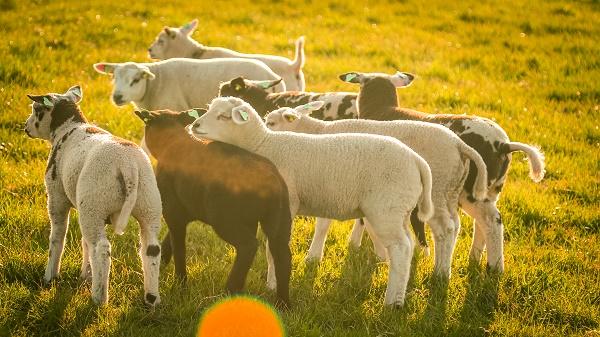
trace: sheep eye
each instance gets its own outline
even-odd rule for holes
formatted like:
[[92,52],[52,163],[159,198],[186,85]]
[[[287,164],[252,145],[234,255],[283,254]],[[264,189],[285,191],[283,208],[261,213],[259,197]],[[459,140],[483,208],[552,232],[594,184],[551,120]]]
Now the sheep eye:
[[134,79],[131,83],[130,86],[132,86],[139,82],[140,80],[140,78],[138,78]]
[[271,127],[275,125],[275,123],[273,122],[268,122],[265,124],[269,127]]
[[231,117],[230,117],[223,115],[219,114],[218,116],[217,114],[217,120],[231,120]]
[[160,45],[161,45],[165,42],[163,40],[159,40],[158,43]]

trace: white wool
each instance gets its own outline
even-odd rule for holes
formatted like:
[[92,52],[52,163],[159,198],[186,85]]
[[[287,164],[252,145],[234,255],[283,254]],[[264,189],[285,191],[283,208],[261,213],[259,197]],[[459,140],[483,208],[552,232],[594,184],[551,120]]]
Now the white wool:
[[195,136],[226,142],[238,146],[265,157],[274,163],[286,181],[290,195],[290,206],[292,215],[298,214],[338,219],[342,220],[361,217],[368,218],[378,238],[388,250],[391,266],[388,287],[385,298],[385,304],[403,305],[412,254],[413,241],[407,227],[412,209],[418,204],[420,217],[424,222],[433,214],[433,206],[431,199],[431,173],[426,162],[412,150],[394,138],[385,136],[362,134],[313,135],[288,132],[275,132],[268,129],[253,108],[239,98],[225,97],[213,100],[208,111],[192,125],[191,130]]
[[[272,80],[280,78],[263,63],[255,60],[234,58],[224,59],[203,60],[185,59],[180,58],[151,63],[136,63],[130,62],[117,64],[111,63],[101,63],[95,65],[96,70],[102,73],[114,73],[112,97],[116,104],[121,105],[132,102],[139,108],[150,110],[168,109],[179,111],[197,107],[205,107],[213,98],[217,97],[220,83],[239,76],[257,80]],[[281,83],[275,87],[277,92],[286,90],[285,85]],[[121,95],[121,101],[116,99]]]
[[[476,182],[477,194],[480,199],[486,198],[487,190],[487,172],[483,160],[479,154],[468,146],[455,134],[445,127],[430,123],[414,121],[390,121],[356,120],[324,121],[308,116],[312,111],[320,108],[320,104],[313,102],[293,109],[289,108],[282,108],[269,113],[265,118],[267,124],[271,130],[301,132],[315,134],[364,133],[391,136],[401,141],[425,159],[431,168],[432,178],[432,198],[435,208],[435,212],[429,223],[433,233],[435,244],[435,272],[446,277],[450,276],[452,256],[460,225],[453,220],[458,218],[457,212],[459,197],[469,170],[469,160],[473,160],[480,168]],[[320,241],[313,247],[322,249],[325,235],[313,238]],[[308,252],[318,258],[322,251]]]

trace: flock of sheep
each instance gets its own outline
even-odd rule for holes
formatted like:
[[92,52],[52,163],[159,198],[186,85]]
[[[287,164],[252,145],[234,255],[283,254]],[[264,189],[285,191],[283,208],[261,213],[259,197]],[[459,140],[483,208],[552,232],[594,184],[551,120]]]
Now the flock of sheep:
[[[524,151],[529,159],[531,179],[539,182],[544,176],[544,155],[534,146],[510,141],[503,129],[491,120],[475,116],[425,113],[399,107],[396,88],[409,86],[415,77],[408,73],[387,74],[350,72],[340,75],[340,80],[361,85],[359,92],[305,93],[303,37],[297,41],[294,61],[278,56],[239,53],[228,49],[204,46],[190,38],[197,25],[196,19],[180,28],[165,27],[148,50],[151,57],[164,60],[152,63],[96,63],[94,69],[113,78],[112,100],[119,106],[132,102],[137,106],[136,114],[146,124],[142,148],[88,123],[78,104],[84,95],[77,85],[60,94],[27,95],[34,103],[24,131],[31,137],[47,140],[53,144],[45,176],[51,225],[49,257],[44,279],[48,283],[59,274],[70,208],[78,208],[82,239],[82,278],[92,282],[92,299],[97,303],[107,303],[111,248],[104,225],[112,224],[117,235],[124,232],[130,214],[140,222],[140,255],[143,263],[145,302],[152,306],[159,303],[159,265],[174,259],[176,276],[186,281],[185,250],[186,225],[198,219],[210,225],[221,238],[236,248],[236,258],[226,284],[228,292],[240,292],[259,245],[255,235],[259,223],[267,238],[268,287],[277,290],[277,305],[290,306],[289,285],[291,270],[290,238],[294,215],[317,216],[315,233],[306,259],[321,259],[330,219],[356,219],[349,243],[357,247],[366,228],[379,257],[390,262],[385,305],[403,306],[415,243],[409,229],[411,225],[421,247],[429,252],[423,224],[429,223],[435,244],[435,275],[450,277],[452,256],[460,228],[459,207],[476,220],[470,257],[478,262],[487,246],[487,266],[501,272],[504,268],[502,219],[496,205],[508,172],[512,152]],[[170,230],[161,244],[158,240],[162,214]],[[146,152],[158,161],[154,172]]]

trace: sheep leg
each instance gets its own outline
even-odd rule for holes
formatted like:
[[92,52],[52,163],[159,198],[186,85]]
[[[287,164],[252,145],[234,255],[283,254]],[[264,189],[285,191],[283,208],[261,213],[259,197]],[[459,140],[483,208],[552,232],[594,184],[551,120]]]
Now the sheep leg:
[[[478,236],[483,236],[488,253],[487,264],[488,268],[500,272],[504,272],[503,239],[503,232],[504,228],[501,216],[496,206],[496,200],[478,201],[471,203],[461,203],[465,211],[470,215],[475,218],[475,230],[479,231],[478,226],[481,226],[483,233],[474,234],[474,241],[473,245],[479,245],[483,246],[480,241],[475,242],[475,238]],[[472,249],[473,254],[477,254],[478,248]],[[479,240],[483,239],[479,237]]]
[[266,245],[266,255],[268,267],[267,270],[267,287],[272,290],[275,290],[277,286],[276,274],[274,264],[274,259],[270,249],[269,248],[270,244],[268,239],[267,238]]
[[433,218],[428,221],[434,238],[435,252],[434,274],[445,278],[449,278],[451,273],[451,264],[455,241],[458,230],[454,221],[447,211],[436,209],[436,213]]
[[170,237],[170,233],[168,230],[167,233],[164,238],[161,244],[161,263],[163,264],[167,264],[170,262],[172,255],[171,241]]
[[255,237],[254,238],[250,232],[249,235],[243,240],[235,245],[236,253],[235,261],[230,273],[226,284],[227,290],[231,293],[238,293],[242,291],[248,272],[256,254],[258,243]]
[[80,279],[84,281],[90,281],[91,279],[91,268],[90,261],[89,246],[85,239],[85,238],[82,237],[81,241],[82,251],[82,263],[81,270]]
[[289,234],[287,239],[279,237],[278,239],[269,241],[269,249],[273,254],[275,268],[277,287],[277,298],[285,307],[289,307],[290,303],[289,294],[289,285],[291,273],[291,251],[289,247]]
[[478,264],[479,264],[481,260],[482,254],[485,248],[485,244],[486,240],[485,236],[485,232],[481,225],[478,221],[474,221],[473,228],[473,241],[471,247],[469,256],[471,260]]
[[357,248],[361,246],[362,238],[365,229],[365,225],[364,221],[366,220],[362,219],[355,219],[355,221],[351,234],[349,238],[349,246]]
[[177,277],[181,282],[185,283],[187,279],[186,264],[186,251],[185,247],[186,237],[186,231],[185,226],[177,226],[177,229],[173,228],[170,229],[171,246],[173,250],[173,255],[175,267],[175,273]]
[[308,252],[305,258],[306,261],[316,260],[321,261],[324,253],[324,247],[329,229],[332,221],[331,219],[321,218],[317,217],[316,220],[315,229],[312,241]]
[[80,209],[80,215],[79,217],[82,236],[87,242],[90,256],[92,279],[92,288],[91,286],[92,300],[97,304],[106,304],[108,301],[108,282],[111,264],[111,246],[106,237],[103,219],[95,219],[94,217],[88,216],[86,211]]
[[68,227],[68,220],[70,207],[67,202],[62,202],[62,198],[54,198],[50,193],[48,202],[49,206],[49,214],[51,222],[51,232],[49,238],[49,256],[44,276],[44,282],[47,284],[51,282],[59,274],[62,255],[64,251],[64,243],[66,234]]
[[398,307],[403,306],[410,273],[410,268],[414,244],[412,241],[412,237],[408,232],[408,226],[410,222],[409,211],[403,216],[404,222],[403,224],[389,220],[397,217],[391,216],[384,218],[366,215],[372,225],[373,232],[377,238],[381,240],[382,245],[386,247],[389,258],[389,272],[384,304]]
[[140,226],[140,248],[139,252],[142,263],[144,279],[144,284],[145,302],[149,305],[153,306],[160,303],[159,286],[159,278],[161,255],[161,249],[159,244],[158,235],[160,228],[160,213],[152,217],[147,213],[145,218],[138,219]]
[[365,218],[364,220],[365,224],[365,228],[370,238],[373,243],[374,249],[376,254],[381,261],[387,261],[389,260],[389,256],[387,250],[387,249],[381,242],[378,238],[375,232],[374,232],[372,224]]

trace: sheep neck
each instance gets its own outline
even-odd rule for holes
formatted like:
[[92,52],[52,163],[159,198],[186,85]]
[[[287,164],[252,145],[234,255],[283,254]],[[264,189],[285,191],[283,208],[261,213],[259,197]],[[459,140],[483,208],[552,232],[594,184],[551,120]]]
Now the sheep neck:
[[428,114],[410,109],[398,108],[398,98],[395,86],[389,82],[375,81],[366,83],[361,89],[358,96],[358,109],[360,118],[379,120],[395,120],[399,119],[406,120],[423,120],[428,118]]
[[180,149],[188,147],[197,140],[187,133],[183,127],[167,127],[160,130],[156,130],[151,127],[146,127],[145,133],[146,143],[153,156],[158,160],[165,160],[166,157],[174,155],[176,156],[180,153]]
[[322,134],[326,133],[325,129],[327,125],[327,122],[314,118],[307,116],[303,116],[298,120],[298,124],[296,130],[296,131],[304,133],[313,134]]

